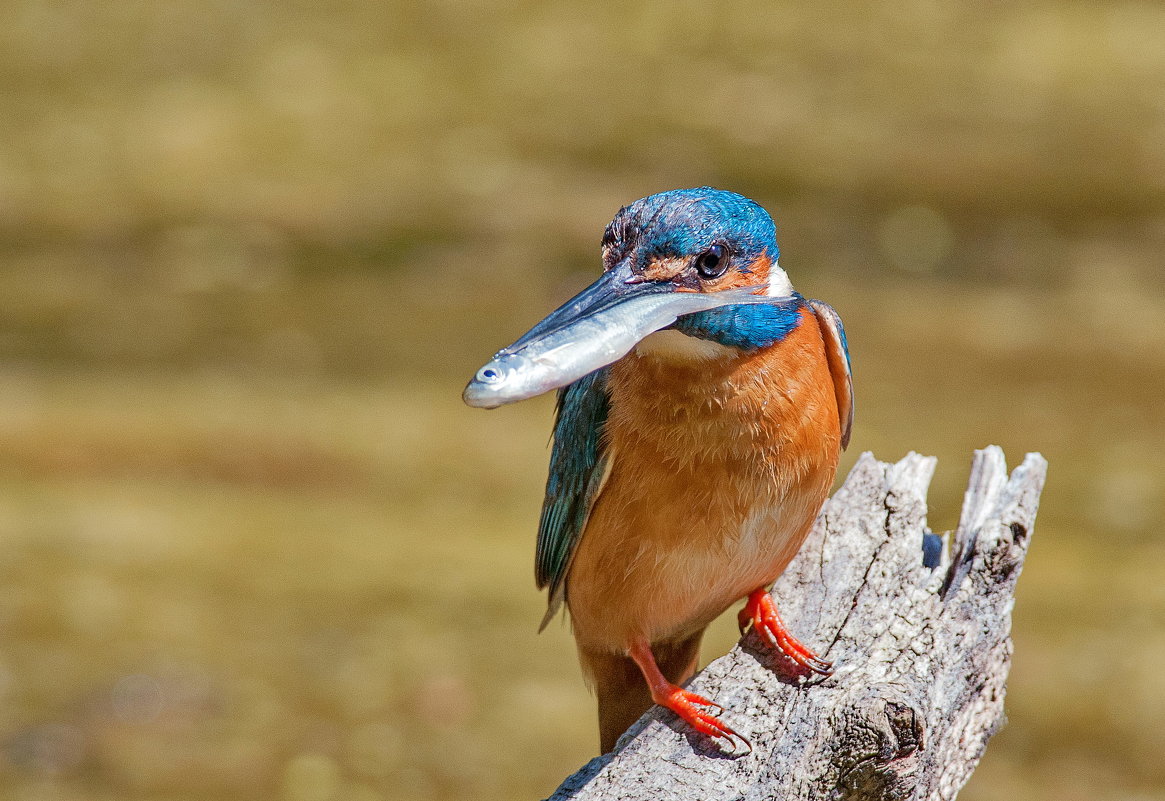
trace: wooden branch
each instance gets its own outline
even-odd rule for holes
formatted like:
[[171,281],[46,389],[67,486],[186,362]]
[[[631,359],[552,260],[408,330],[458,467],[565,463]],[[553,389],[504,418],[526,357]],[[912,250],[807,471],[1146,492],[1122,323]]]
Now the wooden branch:
[[773,589],[787,625],[801,640],[835,663],[836,673],[823,680],[800,681],[749,633],[733,651],[709,665],[689,686],[724,706],[726,722],[751,740],[755,751],[745,757],[727,757],[664,710],[653,708],[623,736],[614,752],[592,760],[558,789],[551,800],[566,799],[845,799],[953,799],[972,773],[990,736],[1003,722],[1003,698],[1012,649],[1009,633],[1013,594],[1030,539],[1048,463],[1038,454],[1030,454],[1008,479],[1003,451],[993,446],[976,452],[958,530],[944,542],[926,530],[926,493],[936,461],[913,453],[892,466],[863,453],[843,486],[826,505],[802,551]]

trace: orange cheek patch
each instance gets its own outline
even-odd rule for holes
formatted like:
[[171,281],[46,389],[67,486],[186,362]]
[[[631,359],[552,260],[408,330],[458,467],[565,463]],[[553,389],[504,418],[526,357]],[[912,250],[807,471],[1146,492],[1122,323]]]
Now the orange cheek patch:
[[744,288],[767,282],[771,266],[771,259],[766,255],[762,255],[746,267],[749,271],[732,270],[725,276],[723,284],[716,287],[718,291],[728,289]]
[[[719,280],[710,283],[715,291],[748,287],[767,282],[772,262],[768,255],[762,255],[747,266],[748,272],[735,269],[731,270]],[[687,259],[666,258],[653,260],[640,274],[646,281],[672,281],[686,271],[690,265]],[[677,287],[677,291],[702,291],[694,286]]]
[[651,281],[669,281],[682,273],[688,267],[688,260],[670,258],[653,260],[641,273],[644,278]]

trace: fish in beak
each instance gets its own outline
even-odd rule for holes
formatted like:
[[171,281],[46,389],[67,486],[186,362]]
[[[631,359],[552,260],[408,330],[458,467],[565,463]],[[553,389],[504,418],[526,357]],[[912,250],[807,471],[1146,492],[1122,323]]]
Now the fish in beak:
[[768,296],[764,284],[715,292],[697,292],[683,289],[670,281],[650,281],[633,271],[627,259],[609,269],[594,283],[547,316],[513,344],[501,350],[477,372],[463,392],[464,402],[473,407],[492,408],[523,400],[566,385],[625,356],[643,338],[674,323],[681,316],[730,305],[783,302],[789,298]]

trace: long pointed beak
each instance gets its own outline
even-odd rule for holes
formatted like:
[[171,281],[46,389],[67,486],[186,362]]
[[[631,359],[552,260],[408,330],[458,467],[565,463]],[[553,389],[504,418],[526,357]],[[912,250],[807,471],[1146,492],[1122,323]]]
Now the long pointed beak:
[[551,313],[505,350],[514,351],[535,340],[543,338],[586,319],[597,317],[621,304],[634,298],[657,294],[669,294],[674,290],[670,285],[638,280],[627,262],[622,262],[603,274],[593,283]]
[[471,379],[462,396],[469,406],[491,408],[528,398],[566,385],[625,356],[642,338],[673,323],[679,316],[728,305],[774,302],[782,299],[753,294],[759,287],[710,293],[678,292],[672,283],[641,281],[625,263],[610,269],[594,283],[547,316],[513,344],[502,350]]

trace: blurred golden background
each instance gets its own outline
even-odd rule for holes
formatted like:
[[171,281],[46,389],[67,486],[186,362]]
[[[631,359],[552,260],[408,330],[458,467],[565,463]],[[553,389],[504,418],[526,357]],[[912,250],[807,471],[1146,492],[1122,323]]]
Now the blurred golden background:
[[[893,461],[911,449],[938,456],[931,527],[954,527],[972,449],[996,442],[1015,464],[1030,449],[1050,458],[1050,481],[1016,607],[1009,718],[963,796],[967,799],[1165,799],[1165,405],[1165,6],[1147,2],[742,2],[434,3],[6,0],[0,19],[0,794],[13,799],[514,799],[543,797],[596,751],[595,718],[565,626],[535,636],[544,601],[532,585],[532,553],[552,416],[549,397],[488,413],[462,407],[458,393],[475,368],[598,272],[599,234],[620,205],[662,189],[709,184],[754,196],[776,217],[783,264],[801,291],[838,307],[849,328],[858,397],[857,427],[843,470],[865,449]],[[734,642],[725,620],[704,651],[709,659]]]

